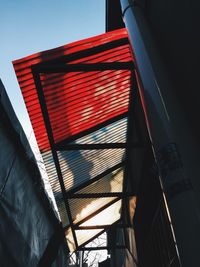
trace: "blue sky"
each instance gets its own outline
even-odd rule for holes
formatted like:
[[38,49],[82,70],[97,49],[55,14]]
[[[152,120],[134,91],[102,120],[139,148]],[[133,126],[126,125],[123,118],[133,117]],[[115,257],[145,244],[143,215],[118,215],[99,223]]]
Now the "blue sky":
[[75,41],[103,33],[105,30],[105,0],[30,0],[0,0],[0,7],[1,12],[0,21],[0,77],[6,89],[15,111],[27,135],[29,135],[31,130],[30,125],[25,107],[13,68],[12,61],[29,55],[41,51],[53,48]]

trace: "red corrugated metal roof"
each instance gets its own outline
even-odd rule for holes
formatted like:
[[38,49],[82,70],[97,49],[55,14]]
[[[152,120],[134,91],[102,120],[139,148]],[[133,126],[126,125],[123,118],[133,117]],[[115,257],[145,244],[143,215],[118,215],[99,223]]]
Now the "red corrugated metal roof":
[[[69,137],[127,111],[128,105],[130,82],[130,71],[126,70],[108,70],[104,71],[99,71],[47,74],[39,74],[42,84],[51,123],[55,142],[61,141]],[[61,60],[70,64],[78,63],[119,62],[127,62],[132,60],[129,44],[126,44],[74,60],[67,59],[72,55],[86,50],[110,43],[127,37],[127,33],[125,29],[121,29],[108,34],[104,34],[47,51],[41,52],[13,62],[16,73],[19,83],[29,114],[33,127],[39,147],[41,151],[47,150],[50,148],[38,97],[31,68],[34,65],[43,62],[47,62],[54,59]]]
[[[38,53],[13,62],[19,83],[33,127],[38,144],[44,160],[49,178],[56,200],[70,249],[73,250],[86,242],[96,234],[100,233],[103,229],[89,230],[90,235],[86,236],[83,230],[77,230],[78,222],[86,226],[94,223],[101,213],[105,216],[102,223],[107,224],[115,222],[120,218],[121,202],[121,194],[123,189],[127,123],[129,104],[133,59],[130,48],[126,29],[121,29],[70,44],[54,49]],[[87,198],[89,194],[99,193],[111,194],[99,199],[97,195]],[[76,199],[76,193],[88,195]],[[110,220],[107,214],[112,211],[117,213],[112,215]],[[74,194],[72,200],[64,193]],[[86,64],[80,69],[73,69],[82,64]],[[95,66],[95,69],[88,69],[88,66]]]

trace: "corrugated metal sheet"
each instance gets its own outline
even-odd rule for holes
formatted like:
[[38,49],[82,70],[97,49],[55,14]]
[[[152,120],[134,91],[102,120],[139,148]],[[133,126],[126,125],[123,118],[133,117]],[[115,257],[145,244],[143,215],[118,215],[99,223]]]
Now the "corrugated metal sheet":
[[79,223],[86,218],[97,211],[99,209],[100,209],[116,199],[116,197],[108,197],[104,198],[102,197],[100,198],[87,198],[79,199],[73,198],[75,199],[70,199],[69,202],[71,208],[73,221],[75,224]]
[[[44,80],[42,83],[44,91],[45,98],[53,132],[54,141],[57,143],[77,134],[85,130],[87,130],[116,116],[124,113],[128,111],[130,80],[130,71],[118,71],[111,71],[91,72],[84,73],[80,72],[77,73],[72,81],[68,74],[63,74],[63,77],[60,77],[61,81],[57,81],[57,85],[54,89],[49,89],[49,86],[46,86],[45,81],[51,81],[51,75],[45,75]],[[69,84],[66,87],[63,81]],[[90,79],[90,81],[86,81],[86,77]]]
[[[112,224],[120,219],[121,213],[121,208],[122,202],[123,201],[119,200],[107,208],[106,208],[98,214],[90,219],[86,222],[80,225],[83,226],[108,225],[112,225]],[[102,232],[102,229],[92,229],[88,230],[77,230],[75,231],[77,236],[78,244],[80,246],[82,245],[89,240],[90,240],[95,236]],[[67,234],[67,236],[70,236],[70,234]],[[112,214],[114,216],[109,216]]]
[[[115,203],[104,209],[100,212],[80,225],[81,226],[91,226],[100,225],[98,226],[105,225],[110,225],[119,220],[121,216],[121,211],[122,201],[121,199],[115,202]],[[114,216],[110,216],[111,213]]]
[[[99,180],[90,184],[91,185],[86,186],[82,189],[76,192],[77,193],[82,194],[86,193],[85,194],[93,192],[98,193],[103,193],[118,192],[122,192],[123,187],[124,169],[122,168],[120,168],[110,173]],[[76,195],[75,193],[74,195]]]
[[[129,65],[133,60],[125,28],[46,51],[35,54],[19,60],[14,61],[14,66],[19,83],[34,130],[38,145],[43,157],[51,186],[55,196],[59,211],[70,249],[73,250],[83,244],[102,231],[98,229],[85,231],[74,227],[78,223],[94,213],[94,218],[98,218],[98,210],[100,206],[100,215],[104,214],[102,208],[111,212],[107,222],[111,224],[120,218],[121,212],[117,213],[113,205],[121,206],[121,200],[116,204],[112,204],[116,197],[112,197],[113,192],[121,193],[123,189],[124,177],[124,166],[126,150],[127,120],[129,104],[132,70]],[[84,194],[99,193],[110,193],[110,195],[96,199],[91,197],[87,198]],[[71,198],[72,194],[83,194],[82,198]],[[82,66],[79,64],[86,64],[83,69],[77,70],[76,66]],[[102,63],[107,64],[105,68],[101,69]],[[88,66],[95,66],[95,69],[88,69]],[[88,223],[92,222],[90,217]]]
[[124,118],[124,119],[117,121],[106,126],[90,134],[86,135],[81,138],[76,139],[72,144],[92,144],[99,143],[97,144],[106,143],[126,143],[127,123],[127,118]]
[[102,229],[93,229],[91,230],[77,230],[75,231],[77,236],[78,241],[78,245],[80,246],[82,245],[89,240],[90,240],[95,236],[102,232]]
[[[130,52],[130,48],[128,44],[120,46],[92,55],[73,60],[71,55],[78,57],[77,52],[79,54],[87,49],[91,49],[101,45],[105,45],[110,43],[127,37],[127,33],[125,29],[122,30],[118,30],[108,34],[103,34],[99,36],[80,41],[54,49],[34,54],[25,58],[17,60],[13,62],[15,70],[19,83],[35,133],[38,144],[41,151],[48,150],[50,147],[39,101],[31,68],[32,66],[42,62],[47,62],[51,60],[61,60],[69,64],[73,63],[88,62],[86,63],[109,62],[120,62],[118,61],[127,62],[133,59]],[[102,85],[110,76],[110,86],[112,86],[112,81],[113,75],[116,83],[119,76],[119,72],[114,73],[113,71],[106,71],[103,75],[99,72],[89,73],[78,73],[41,75],[42,82],[47,99],[54,103],[54,99],[56,92],[61,102],[57,100],[55,106],[57,102],[58,119],[66,120],[65,116],[67,111],[73,111],[73,109],[64,102],[64,112],[59,113],[59,106],[62,110],[62,99],[66,93],[71,97],[77,94],[77,87],[84,83],[83,89],[85,93],[88,85],[87,83],[93,84],[93,89],[97,81]],[[55,130],[54,136],[60,140],[60,139],[70,135],[69,127],[67,127],[68,132],[65,134],[63,133],[67,130],[58,124],[58,129]],[[77,123],[77,118],[71,116],[72,129],[77,132],[73,123]],[[53,122],[51,123],[56,123],[56,119],[54,116],[54,110],[51,114]],[[121,87],[128,77],[122,76]],[[68,92],[66,90],[70,87],[73,91]],[[126,104],[125,110],[127,110],[128,103],[124,100]],[[63,129],[59,136],[59,129]],[[123,76],[124,71],[119,71]],[[129,91],[128,86],[125,91]],[[114,87],[113,90],[119,90]],[[49,109],[51,103],[48,103]],[[85,127],[85,121],[82,125]],[[104,84],[105,90],[107,86]],[[77,114],[81,117],[80,113]]]
[[58,152],[58,156],[60,163],[63,179],[64,179],[65,189],[67,191],[85,182],[94,178],[98,175],[120,163],[124,159],[125,155],[125,149],[99,149],[97,150],[89,150],[61,151]]

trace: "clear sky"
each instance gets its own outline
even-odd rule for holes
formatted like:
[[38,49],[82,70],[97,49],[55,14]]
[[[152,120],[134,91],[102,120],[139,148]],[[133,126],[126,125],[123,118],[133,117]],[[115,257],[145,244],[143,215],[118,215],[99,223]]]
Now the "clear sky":
[[0,8],[1,12],[0,19],[0,77],[5,87],[17,115],[27,135],[29,136],[31,131],[30,124],[28,121],[28,116],[26,110],[12,65],[12,61],[29,55],[34,53],[53,48],[75,41],[103,33],[105,30],[105,0],[0,0]]

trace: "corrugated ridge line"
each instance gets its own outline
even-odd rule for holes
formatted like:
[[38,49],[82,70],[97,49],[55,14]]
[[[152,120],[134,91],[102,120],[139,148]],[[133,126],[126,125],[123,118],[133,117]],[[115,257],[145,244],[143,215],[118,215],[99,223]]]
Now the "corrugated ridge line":
[[[26,100],[29,101],[35,101],[33,104],[33,106],[31,104],[29,107],[29,111],[30,113],[33,112],[33,118],[38,118],[38,115],[42,113],[41,112],[39,104],[37,101],[37,96],[36,99],[33,93],[31,98],[29,94],[29,98],[28,99],[28,94],[25,96],[27,96]],[[36,131],[39,131],[41,135],[41,130],[43,131],[42,134],[44,135],[40,144],[44,144],[44,142],[47,149],[48,143],[45,143],[45,135],[46,134],[44,125],[42,120],[40,118],[39,120],[41,128],[35,125],[34,124]],[[84,45],[82,47],[79,41],[79,47],[75,47],[75,45],[71,51],[77,51],[82,49],[80,48],[85,48],[85,40],[83,41]],[[51,174],[51,175],[56,172],[53,171],[53,163],[51,162],[52,163],[48,163],[49,170]],[[44,53],[40,53],[41,58],[42,56],[42,61],[45,61],[45,58],[49,58],[48,52],[45,56],[45,51]],[[32,87],[34,91],[33,84],[30,86],[31,79],[30,81],[29,79],[30,77],[28,76],[24,77],[27,79],[28,78],[28,90]],[[57,190],[59,190],[59,184],[54,178],[54,188]],[[24,85],[22,77],[20,82],[23,90],[21,91],[25,91],[23,85]],[[62,206],[60,209],[61,214],[66,214],[65,208],[64,211]],[[122,58],[122,56],[117,56],[116,55],[115,60],[121,60]],[[58,199],[57,202],[57,203],[62,205],[62,199]],[[103,60],[111,60],[110,58],[108,59],[104,56],[100,59]],[[106,111],[103,116],[103,118],[107,115]],[[37,112],[34,111],[35,107],[37,110]],[[93,42],[92,46],[94,46],[95,42],[94,40],[94,44]],[[50,52],[54,53],[56,51],[54,49],[54,52],[52,51]],[[107,42],[104,40],[101,43]],[[113,112],[113,108],[111,109],[109,109]],[[116,113],[112,113],[112,116],[114,116],[114,114]],[[105,152],[105,157],[107,157],[107,155]],[[88,45],[92,45],[89,42]],[[73,116],[70,118],[74,118],[74,114]],[[55,192],[56,195],[59,192]],[[110,165],[108,164],[109,166],[106,167],[110,167]],[[22,71],[22,75],[24,74]],[[94,57],[93,60],[95,60]],[[97,168],[99,168],[98,165]],[[63,50],[62,53],[63,55]],[[99,161],[98,164],[99,166]],[[53,58],[53,54],[52,55]]]
[[[88,106],[84,106],[78,103],[77,107],[73,106],[67,106],[67,104],[61,108],[59,105],[55,107],[51,108],[48,108],[49,115],[52,127],[54,127],[54,122],[59,128],[63,126],[62,125],[58,126],[58,121],[56,122],[57,119],[59,119],[63,118],[68,120],[68,124],[70,119],[74,121],[71,121],[71,126],[74,125],[83,123],[81,122],[89,119],[89,115],[87,114],[89,110],[90,112],[90,117],[91,121],[95,121],[95,118],[100,116],[100,112],[103,118],[105,114],[109,114],[114,112],[115,110],[117,114],[122,114],[126,109],[126,112],[128,108],[129,96],[129,91],[122,92],[124,93],[119,92],[115,94],[114,95],[115,99],[112,101],[112,105],[110,105],[110,101],[113,95],[111,96],[110,94],[105,96],[109,97],[106,102],[102,102],[96,101],[92,105]],[[88,115],[83,118],[83,113],[87,113],[84,115]],[[118,109],[116,109],[116,105],[118,105]],[[73,110],[69,109],[73,107]],[[88,99],[91,100],[91,98]]]
[[[40,121],[40,123],[44,130],[45,130],[45,128],[44,123],[42,118]],[[37,97],[36,95],[35,99],[36,97],[36,102],[37,104],[39,109],[40,109],[39,101],[38,104],[37,101]],[[31,109],[32,108],[28,106],[28,105],[27,103],[28,108],[29,112]],[[38,116],[40,116],[40,114],[42,113],[38,112]],[[31,122],[34,124],[34,121]],[[39,130],[40,131],[41,131],[41,127]],[[37,129],[35,129],[36,131],[38,130]],[[36,134],[37,137],[37,132]],[[26,99],[25,100],[26,102]]]
[[[127,70],[114,70],[116,71],[110,70],[106,70],[108,71],[100,71],[82,72],[76,72],[71,75],[71,73],[63,74],[63,73],[58,76],[60,77],[58,77],[53,74],[46,74],[46,78],[45,85],[42,81],[44,89],[46,95],[51,94],[51,90],[50,92],[46,91],[50,89],[53,91],[59,89],[56,87],[60,87],[60,82],[66,89],[69,82],[71,78],[73,82],[74,78],[75,80],[77,85],[82,84],[83,84],[88,81],[89,82],[90,80],[93,81],[92,77],[98,74],[99,78],[102,76],[102,78],[105,74],[114,73],[116,75],[122,74],[127,72]],[[24,95],[28,97],[34,96],[36,94],[32,91],[37,89],[35,89],[35,85],[33,82],[30,86],[30,84],[26,86],[26,90],[24,91],[23,92]],[[79,74],[79,81],[77,78],[77,73]],[[41,79],[43,75],[41,73]],[[20,87],[23,89],[23,86]],[[111,77],[115,75],[110,76]],[[65,78],[65,79],[63,78],[64,76]],[[73,84],[70,85],[73,86]],[[50,79],[50,83],[49,81]]]
[[[119,62],[129,61],[132,57],[130,51],[130,47],[128,44],[117,47],[113,48],[112,48],[102,52],[97,53],[93,55],[84,57],[80,59],[75,60],[67,61],[67,64],[90,63],[110,62],[118,61]],[[27,69],[27,67],[19,69],[17,72],[18,80],[19,78],[21,83],[22,82],[29,78],[31,73],[31,66],[36,64],[32,63]],[[120,54],[116,54],[119,53],[119,49],[120,50]],[[124,55],[126,55],[126,58],[124,58]]]
[[[86,85],[94,85],[94,79],[95,81],[97,77],[101,80],[98,82],[100,82],[104,83],[107,76],[108,77],[114,79],[115,77],[115,80],[118,79],[125,77],[130,77],[129,71],[127,70],[109,70],[105,71],[93,71],[82,73],[84,72],[76,72],[76,75],[73,76],[73,80],[68,74],[65,74],[57,79],[56,78],[56,82],[53,82],[54,78],[51,79],[51,74],[46,75],[46,80],[42,81],[43,89],[44,87],[44,92],[46,97],[52,94],[56,94],[59,93],[58,90],[62,90],[60,91],[62,92],[66,90],[69,92],[74,91],[73,87],[80,87],[80,88]],[[51,81],[49,84],[46,83],[50,81]],[[58,89],[61,87],[62,85],[62,89]],[[28,92],[25,94],[28,95]],[[28,96],[31,97],[31,95]]]
[[[75,186],[89,180],[92,181],[93,178],[112,167],[121,162],[121,157],[123,157],[123,153],[121,156],[119,152],[118,151],[118,156],[117,154],[118,160],[110,160],[106,165],[101,162],[99,163],[100,162],[95,163],[95,165],[94,169],[91,173],[89,179],[85,174],[84,178],[82,175],[89,170],[82,169],[84,170],[80,171],[79,176],[75,179],[77,180]],[[70,177],[71,169],[67,168],[63,168],[65,169],[62,169],[63,175],[63,179],[68,189],[70,186],[68,185],[74,185],[74,181],[70,179]],[[79,164],[74,164],[74,167],[81,165]],[[69,177],[64,177],[67,176]],[[81,180],[80,178],[81,176]],[[73,177],[72,178],[73,180]],[[65,179],[66,178],[68,179]]]
[[[121,114],[128,110],[127,104],[128,104],[129,99],[127,94],[124,94],[120,95],[119,99],[113,102],[113,106],[110,107],[106,109],[106,105],[105,107],[105,111],[100,109],[102,105],[96,105],[94,112],[96,113],[95,116],[93,112],[89,117],[88,111],[89,113],[90,109],[90,107],[84,110],[80,109],[76,109],[75,108],[74,113],[67,113],[67,107],[63,114],[59,114],[59,112],[56,112],[52,118],[50,113],[51,122],[53,131],[54,131],[54,136],[65,135],[69,132],[74,131],[78,126],[78,132],[83,131],[84,128],[90,128],[97,125],[98,124],[105,121],[110,118],[114,117],[114,114],[120,115]],[[116,108],[120,104],[120,100],[123,105],[120,110]],[[60,125],[55,121],[58,120],[63,125]],[[33,124],[37,123],[41,124],[37,120],[35,123],[33,120]],[[109,106],[109,102],[105,104]]]
[[[70,168],[66,166],[65,168],[65,159],[63,158],[66,158],[65,153],[67,152],[60,152],[58,153],[64,182],[67,190],[71,189],[81,184],[86,181],[88,181],[88,176],[83,174],[85,174],[85,171],[88,175],[88,169],[81,168],[82,162],[77,160],[73,163],[72,163]],[[86,157],[85,160],[94,164],[92,170],[90,170],[90,175],[89,179],[92,183],[92,179],[93,179],[98,175],[109,169],[122,161],[124,155],[125,149],[110,149],[109,151],[105,150],[104,157],[103,159],[97,159],[96,162],[90,161],[90,158]],[[69,180],[71,171],[72,167],[74,169],[79,169],[79,177],[76,177],[76,184],[74,184],[74,181],[70,179]],[[89,155],[91,156],[89,157],[93,156],[95,155]],[[99,153],[95,153],[97,154],[96,157]],[[107,161],[105,164],[105,160]],[[107,159],[110,158],[110,160]]]
[[[124,58],[121,57],[125,54],[128,56],[127,60],[132,58],[132,56],[130,52],[130,48],[129,44],[125,44],[127,45],[122,45],[118,47],[112,48],[108,50],[98,53],[97,53],[94,55],[88,56],[81,59],[73,60],[69,62],[69,64],[90,63],[109,62],[114,62],[113,57],[118,58],[118,60],[115,60],[121,62],[121,60],[124,61]],[[120,56],[119,54],[117,55],[119,52],[120,49]],[[111,55],[111,57],[108,57],[108,55]]]
[[82,220],[89,216],[93,213],[98,209],[101,208],[110,203],[115,199],[117,198],[115,197],[109,197],[105,198],[101,198],[101,202],[99,201],[98,201],[98,205],[97,207],[92,209],[84,216],[79,215],[81,211],[85,208],[87,207],[85,206],[92,204],[90,203],[96,200],[100,200],[98,199],[100,198],[94,198],[76,199],[70,199],[69,202],[70,207],[72,215],[72,216],[74,223],[78,223]]
[[[116,176],[122,174],[121,178],[121,182],[123,186],[123,178],[124,168],[120,168],[115,171],[118,172],[114,174],[114,172],[111,173],[105,176],[99,180],[91,184],[76,192],[76,193],[80,194],[89,193],[107,193],[112,191],[108,190],[109,188],[110,190],[110,183],[115,180]],[[122,192],[121,190],[117,190],[117,186],[115,187],[113,187],[112,190],[114,192]],[[121,186],[122,185],[118,186],[121,187]],[[115,190],[113,190],[114,188]]]
[[[124,126],[120,131],[117,129],[112,129],[113,133],[115,136],[110,137],[106,135],[106,132],[103,136],[103,133],[96,138],[96,140],[92,140],[88,137],[89,138],[84,138],[77,140],[76,139],[76,144],[95,144],[114,143],[125,143],[126,141],[126,129]],[[99,141],[96,141],[97,140]]]
[[[95,136],[96,140],[100,139],[104,137],[108,139],[109,140],[112,140],[110,139],[115,133],[116,139],[112,139],[113,140],[108,142],[112,143],[113,141],[116,142],[118,137],[117,134],[123,133],[124,130],[125,138],[126,138],[127,122],[127,117],[116,122],[110,124],[98,130],[97,130],[90,134],[86,135],[83,137],[76,139],[76,141],[69,143],[72,144],[76,144],[74,143],[80,144],[84,144],[82,143],[89,144],[95,144],[96,142],[95,140],[91,140],[92,137]],[[122,142],[122,140],[126,141],[126,139],[120,139],[122,138],[120,136],[119,139],[118,143]],[[107,140],[106,142],[104,143],[107,143]],[[112,134],[111,132],[112,130]],[[99,144],[99,141],[98,142]]]
[[[93,219],[98,216],[99,218],[99,215],[101,219],[101,214],[105,213],[106,209],[108,212],[108,210],[110,211],[109,214],[112,215],[110,214],[114,215],[106,218],[104,216],[104,220],[99,221],[95,219],[95,220],[97,223],[97,225],[103,225],[107,224],[110,225],[114,223],[116,221],[121,217],[121,214],[120,211],[117,215],[116,214],[112,214],[113,211],[112,209],[116,207],[120,208],[119,209],[119,211],[121,210],[122,199],[112,201],[114,202],[114,203],[110,205],[101,211],[97,214],[93,216]],[[89,224],[89,220],[91,219],[88,219],[86,224],[86,222],[80,224],[81,227],[84,224],[88,226],[92,224]],[[106,220],[108,219],[109,221]],[[115,198],[117,199],[119,198]]]
[[[112,89],[116,91],[119,91],[121,87],[125,84],[129,83],[130,85],[130,75],[126,72],[122,74],[119,73],[117,74],[113,72],[112,75],[107,75],[109,74],[99,76],[99,75],[96,76],[95,74],[94,79],[87,80],[84,84],[84,82],[76,84],[75,82],[72,86],[72,84],[58,84],[57,88],[53,88],[52,86],[52,89],[46,87],[44,93],[45,93],[45,97],[47,100],[50,99],[58,99],[63,100],[58,97],[64,96],[68,97],[69,101],[71,97],[72,101],[73,100],[77,99],[83,92],[85,93],[84,97],[86,98],[86,96],[91,95],[91,89],[95,90],[95,94],[97,94],[97,92],[101,92],[104,89]],[[94,81],[100,78],[101,78],[101,81],[98,82],[98,88],[97,86],[97,82]],[[117,86],[118,83],[120,86]],[[30,98],[33,99],[33,97]]]
[[[54,138],[56,142],[56,143],[66,139],[74,135],[78,134],[82,131],[89,129],[97,125],[97,123],[95,123],[95,119],[91,121],[82,121],[80,122],[84,123],[84,128],[83,126],[80,132],[80,124],[72,124],[69,131],[67,133],[66,129],[64,129],[65,133],[61,128],[61,131],[54,133]],[[110,111],[106,113],[102,114],[104,115],[100,117],[102,118],[98,120],[98,124],[102,123],[114,117],[124,113],[127,112],[128,108],[126,107],[120,110],[122,111],[120,113],[118,109],[117,110],[117,105],[116,103],[116,107],[113,111],[112,109],[112,113],[110,115]],[[86,126],[85,123],[85,122],[87,122]]]
[[[63,117],[67,118],[71,118],[75,119],[80,113],[81,111],[81,114],[87,113],[88,109],[90,111],[92,107],[96,109],[96,113],[98,111],[97,110],[102,112],[102,114],[107,111],[114,109],[115,105],[115,104],[120,102],[119,109],[120,109],[120,105],[124,107],[125,104],[127,104],[127,100],[129,100],[129,86],[127,86],[123,92],[114,92],[113,94],[113,90],[108,90],[104,95],[103,89],[97,93],[100,93],[97,99],[93,101],[92,101],[94,97],[89,94],[85,101],[86,102],[92,103],[93,104],[89,106],[83,105],[83,102],[84,98],[83,98],[81,103],[81,98],[78,102],[76,101],[71,101],[73,102],[65,103],[68,101],[64,101],[63,105],[61,106],[62,102],[61,104],[59,100],[56,104],[52,103],[50,107],[48,104],[48,110],[51,123],[52,127],[56,122],[56,126],[58,123],[56,120]],[[106,97],[106,101],[102,102],[103,103],[99,102],[99,98],[102,96]],[[109,102],[115,97],[116,99],[112,101],[113,105],[107,105],[111,103]],[[68,108],[73,107],[73,110]],[[87,116],[85,119],[89,118]],[[94,114],[92,114],[93,116],[94,118]],[[119,111],[121,114],[120,110]]]
[[127,37],[127,32],[125,28],[117,30],[110,32],[109,33],[109,34],[105,33],[97,36],[88,38],[83,40],[81,40],[62,46],[56,48],[33,54],[24,58],[13,61],[13,65],[15,66],[15,70],[17,71],[26,65],[26,67],[30,66],[30,65],[39,63],[38,60],[42,55],[43,57],[43,61],[47,61],[51,59],[57,58],[60,54],[63,55],[67,55],[72,53],[75,51],[80,51],[97,46],[100,44],[108,43],[108,42],[116,40]]
[[[45,144],[45,149],[47,149],[49,148],[49,144],[47,140],[46,143],[43,139],[42,142],[39,142],[41,149],[42,144]],[[48,60],[51,58],[52,54],[45,59],[44,60],[43,53],[38,53],[39,54],[35,54],[39,57],[43,57],[43,61]],[[14,64],[16,66],[17,63],[18,65],[18,67],[15,67],[15,68],[16,72],[20,69],[19,65],[18,63],[20,62],[15,61]],[[43,120],[40,120],[40,124],[43,129],[44,132],[45,130],[45,128]],[[32,58],[32,64],[38,63],[38,61],[34,61],[33,58],[35,57],[30,56],[29,59],[30,61]],[[101,44],[104,43],[108,42],[110,40],[114,40],[110,34],[109,39],[109,40],[101,42]],[[40,115],[41,113],[41,109],[40,111],[39,103],[35,102],[38,104],[37,109],[39,109],[38,112]],[[39,134],[37,133],[36,132],[36,136],[37,140],[39,138]],[[53,53],[59,50],[60,51],[59,49],[55,49],[54,48]],[[86,42],[83,39],[82,44]],[[24,65],[22,66],[21,64],[21,69],[23,69]],[[19,61],[21,62],[26,59],[23,59]],[[47,51],[46,53],[49,54],[50,51]],[[27,68],[28,64],[27,66],[28,63],[26,62],[27,64],[25,64]],[[68,45],[64,47],[67,49]],[[22,79],[19,79],[21,83],[22,81]],[[35,96],[35,99],[37,99],[37,96]],[[70,44],[71,47],[74,45]],[[18,76],[20,75],[18,71]],[[29,82],[29,87],[30,85],[30,80]],[[31,113],[31,110],[28,111],[30,111],[29,114]],[[122,37],[120,34],[120,38]],[[126,45],[126,49],[127,51],[127,47]],[[124,34],[126,35],[125,31]],[[30,63],[29,68],[31,65]],[[40,129],[39,129],[41,131],[41,127]],[[76,42],[79,43],[81,42]],[[27,101],[29,100],[28,98]],[[119,34],[119,32],[117,33]],[[119,37],[119,35],[117,36]],[[44,53],[45,55],[45,51]],[[90,41],[91,43],[91,40]],[[113,50],[114,52],[114,49]],[[39,61],[40,63],[40,60]],[[26,97],[25,98],[26,100]],[[43,134],[44,136],[44,133]],[[36,130],[37,131],[37,129]]]
[[[62,141],[64,137],[66,138],[77,133],[79,133],[90,128],[106,121],[109,119],[124,113],[129,109],[126,107],[124,107],[119,110],[117,108],[118,103],[119,105],[119,101],[116,101],[115,105],[114,105],[109,109],[103,112],[101,112],[101,117],[100,114],[97,114],[90,119],[87,117],[80,119],[79,115],[75,115],[72,117],[68,116],[63,119],[64,121],[61,121],[61,117],[55,117],[60,120],[61,123],[65,121],[67,119],[68,121],[68,127],[65,126],[67,125],[54,125],[52,122],[52,128],[54,132],[54,138],[56,142],[61,141]],[[127,101],[123,103],[127,105],[128,100],[127,98]],[[77,121],[74,122],[74,121],[77,117]],[[98,122],[97,124],[97,120],[98,118]],[[82,126],[81,128],[80,130],[80,126]]]
[[92,239],[95,236],[101,233],[102,231],[102,229],[94,229],[96,230],[92,229],[93,230],[89,229],[91,230],[87,230],[87,235],[85,234],[86,232],[86,230],[75,230],[76,235],[78,238],[77,237],[78,245],[80,246],[87,242],[87,241]]
[[[95,62],[95,60],[91,61],[83,61],[82,63],[88,64],[95,63],[110,62],[108,63],[117,62],[128,62],[132,59],[130,53],[123,53],[119,55],[114,57],[112,54],[112,50],[110,50],[110,54],[113,56],[106,59],[104,59],[100,58],[99,60]],[[22,90],[26,88],[30,83],[30,82],[32,79],[32,74],[31,67],[27,69],[26,70],[25,68],[23,72],[18,73],[18,79],[20,86]],[[60,76],[60,74],[59,73],[55,73],[54,76],[55,78]],[[72,77],[73,77],[73,72],[69,75]],[[73,62],[69,62],[68,65],[69,65]],[[32,66],[35,64],[31,65]],[[43,62],[42,60],[41,62]]]

